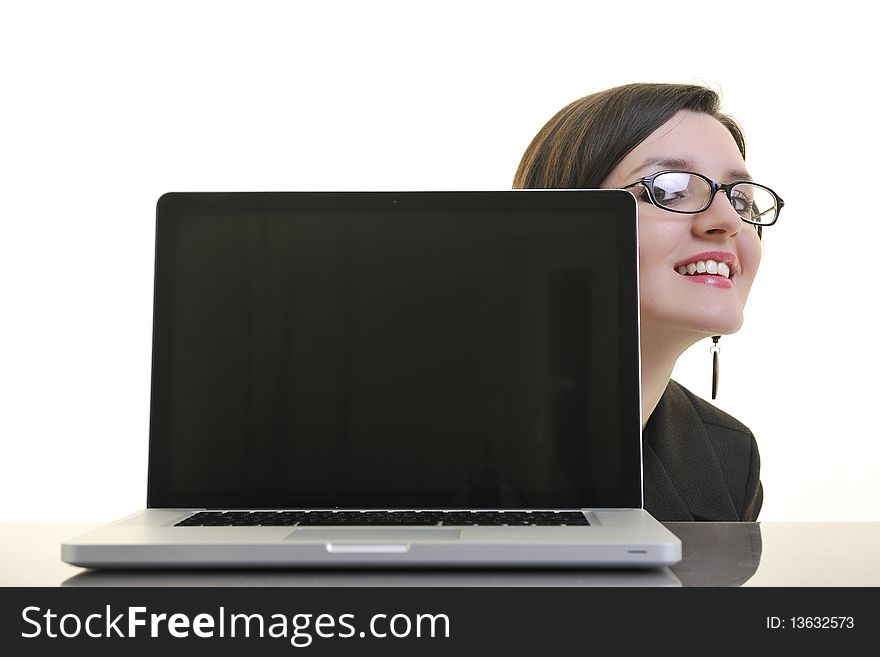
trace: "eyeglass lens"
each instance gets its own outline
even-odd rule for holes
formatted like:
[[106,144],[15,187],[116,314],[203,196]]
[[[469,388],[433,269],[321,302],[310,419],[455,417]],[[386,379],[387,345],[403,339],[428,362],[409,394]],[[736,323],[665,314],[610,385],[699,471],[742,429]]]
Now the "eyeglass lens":
[[[670,172],[659,175],[654,179],[651,191],[657,204],[662,207],[685,212],[699,212],[709,206],[712,190],[710,183],[701,177],[684,172]],[[748,183],[741,183],[733,187],[729,195],[730,202],[739,215],[746,220],[758,223],[772,223],[775,217],[777,203],[773,194],[768,190],[760,186]]]

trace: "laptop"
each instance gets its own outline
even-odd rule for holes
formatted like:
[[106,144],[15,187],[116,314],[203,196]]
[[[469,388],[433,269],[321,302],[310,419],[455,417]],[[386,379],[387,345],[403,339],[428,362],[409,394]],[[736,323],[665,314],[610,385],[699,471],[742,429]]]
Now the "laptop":
[[484,192],[360,192],[168,193],[158,200],[147,509],[63,543],[63,561],[92,568],[342,567],[662,567],[681,560],[681,541],[643,509],[640,411],[636,204],[630,192],[614,190],[512,190]]

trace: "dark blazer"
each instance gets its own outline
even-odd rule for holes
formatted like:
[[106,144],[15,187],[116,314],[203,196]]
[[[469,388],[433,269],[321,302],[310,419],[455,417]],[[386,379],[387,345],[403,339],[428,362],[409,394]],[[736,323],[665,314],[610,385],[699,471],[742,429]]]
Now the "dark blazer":
[[644,460],[645,507],[657,519],[663,521],[753,521],[757,519],[763,499],[758,448],[752,432],[737,420],[673,381],[668,386],[643,430]]

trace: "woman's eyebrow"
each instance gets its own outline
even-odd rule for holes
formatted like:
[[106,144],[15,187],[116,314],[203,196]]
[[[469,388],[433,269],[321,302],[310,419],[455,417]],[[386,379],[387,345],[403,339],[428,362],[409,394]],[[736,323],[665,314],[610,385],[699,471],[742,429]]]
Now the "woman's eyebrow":
[[[696,165],[689,160],[671,157],[653,157],[646,160],[629,174],[628,178],[647,168],[657,166],[666,169],[671,169],[692,171],[696,171]],[[727,180],[735,180],[752,181],[752,178],[748,171],[740,169],[735,169],[727,172]]]

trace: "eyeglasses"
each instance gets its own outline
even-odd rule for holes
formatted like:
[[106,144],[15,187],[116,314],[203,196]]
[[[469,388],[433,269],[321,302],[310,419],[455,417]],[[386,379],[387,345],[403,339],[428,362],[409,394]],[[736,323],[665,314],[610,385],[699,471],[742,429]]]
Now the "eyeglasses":
[[682,171],[661,171],[622,188],[626,190],[639,184],[644,187],[652,204],[664,210],[685,214],[693,214],[702,212],[709,208],[718,190],[723,190],[731,204],[743,221],[759,226],[769,226],[775,223],[784,202],[774,191],[767,187],[753,182],[743,181],[721,184],[697,173]]

